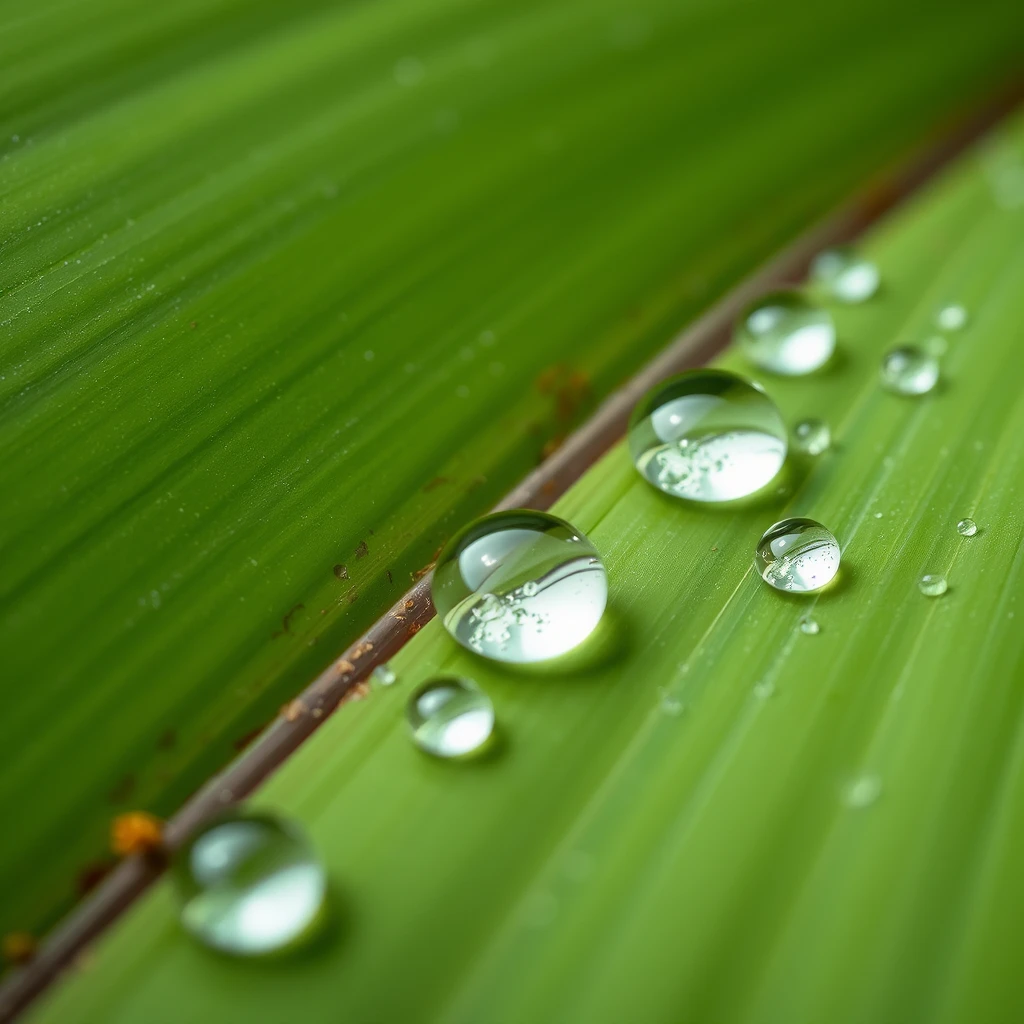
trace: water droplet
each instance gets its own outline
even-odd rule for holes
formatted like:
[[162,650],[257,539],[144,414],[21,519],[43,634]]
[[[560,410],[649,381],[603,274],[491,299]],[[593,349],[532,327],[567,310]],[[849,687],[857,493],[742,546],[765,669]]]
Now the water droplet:
[[203,944],[226,953],[254,957],[284,949],[310,936],[321,915],[327,891],[326,873],[303,835],[295,825],[267,814],[239,811],[205,826],[176,856],[173,875],[181,902],[180,919],[185,929]]
[[462,529],[443,549],[435,570],[432,591],[434,605],[446,629],[460,644],[485,657],[512,663],[536,662],[565,654],[587,639],[598,625],[608,600],[606,571],[594,546],[570,524],[550,514],[528,510],[510,510],[481,517]]
[[960,535],[966,537],[973,537],[978,531],[978,527],[974,520],[969,518],[961,519],[957,524],[957,530]]
[[761,490],[779,473],[787,453],[787,433],[779,410],[763,390],[743,378],[723,370],[696,370],[678,375],[655,387],[638,403],[632,415],[628,433],[630,452],[638,471],[653,485],[673,496],[700,502],[721,502],[742,498]]
[[795,376],[809,373],[823,366],[833,354],[836,339],[834,323],[828,311],[811,303],[797,291],[782,291],[763,296],[747,308],[736,327],[736,339],[746,357],[758,367],[778,374]]
[[391,669],[389,664],[385,663],[377,666],[373,671],[372,676],[372,681],[379,686],[390,686],[394,684],[397,678],[396,673]]
[[942,331],[959,331],[967,324],[968,316],[966,308],[959,304],[951,304],[942,308],[936,315],[936,324]]
[[814,456],[821,454],[831,446],[831,433],[827,423],[817,419],[806,419],[796,424],[793,431],[794,445],[797,449],[807,454]]
[[882,519],[884,515],[884,513],[880,511],[877,511],[873,514],[875,519]]
[[922,594],[929,597],[935,597],[940,596],[947,591],[948,585],[944,576],[940,574],[924,574],[920,579],[918,585]]
[[492,734],[494,723],[494,709],[490,698],[470,680],[457,677],[434,679],[423,685],[410,696],[407,708],[407,719],[415,742],[423,751],[442,758],[455,758],[473,754],[481,749]]
[[801,619],[799,625],[800,631],[807,635],[817,635],[820,631],[820,627],[816,620],[809,616]]
[[851,781],[845,788],[843,796],[845,804],[849,807],[858,809],[867,807],[876,802],[882,792],[882,781],[877,775],[863,775]]
[[660,706],[662,711],[666,714],[672,717],[679,717],[685,712],[685,704],[676,696],[668,692],[662,692],[660,700]]
[[813,280],[827,289],[834,298],[845,303],[860,303],[870,298],[877,292],[881,276],[876,265],[848,248],[837,248],[821,252],[812,263],[811,274]]
[[766,700],[774,694],[775,690],[774,682],[767,680],[756,683],[752,691],[756,697],[761,700]]
[[883,359],[881,369],[881,380],[884,387],[895,393],[903,395],[919,395],[929,392],[936,385],[939,375],[939,366],[935,357],[914,346],[902,346],[889,351]]
[[948,342],[944,336],[936,334],[931,336],[926,339],[923,346],[926,353],[936,358],[943,356],[948,351]]
[[789,518],[775,524],[764,533],[756,549],[754,565],[764,580],[777,589],[795,593],[808,593],[816,591],[827,585],[835,576],[840,566],[840,547],[834,535],[817,521],[804,518]]

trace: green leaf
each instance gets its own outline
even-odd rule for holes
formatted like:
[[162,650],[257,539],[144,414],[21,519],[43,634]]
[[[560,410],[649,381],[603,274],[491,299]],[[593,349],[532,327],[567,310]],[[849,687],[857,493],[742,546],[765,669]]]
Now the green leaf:
[[[1024,994],[1015,954],[1021,939],[1019,860],[1024,829],[1024,636],[1019,625],[1024,567],[1024,401],[1019,384],[1020,325],[1024,320],[1024,121],[1020,121],[866,240],[864,250],[881,268],[884,286],[875,301],[836,310],[841,349],[826,371],[801,379],[763,378],[789,422],[817,415],[831,424],[836,446],[814,461],[793,460],[789,492],[740,511],[696,508],[668,499],[641,480],[620,444],[557,505],[602,551],[612,585],[607,627],[592,664],[578,671],[523,672],[484,662],[457,647],[434,620],[392,662],[399,682],[342,708],[263,789],[256,802],[299,818],[313,834],[336,886],[334,933],[308,954],[268,966],[224,960],[192,944],[176,926],[171,888],[162,884],[115,929],[87,968],[52,996],[35,1020],[127,1022],[175,1017],[200,1020],[651,1021],[803,1022],[1012,1020]],[[495,756],[477,763],[437,763],[413,748],[403,720],[404,699],[422,680],[439,671],[474,676],[494,698],[504,742]],[[844,548],[839,584],[806,599],[771,590],[750,566],[754,545],[768,524],[789,514],[814,516],[833,530]],[[965,304],[971,321],[949,340],[938,389],[913,400],[879,387],[880,356],[894,343],[933,335],[936,311],[951,301]],[[945,573],[951,586],[942,598],[926,599],[916,585],[924,571]],[[955,523],[967,515],[978,521],[977,536],[962,538]],[[821,632],[805,636],[797,623],[812,612]],[[750,372],[734,352],[721,364]]]

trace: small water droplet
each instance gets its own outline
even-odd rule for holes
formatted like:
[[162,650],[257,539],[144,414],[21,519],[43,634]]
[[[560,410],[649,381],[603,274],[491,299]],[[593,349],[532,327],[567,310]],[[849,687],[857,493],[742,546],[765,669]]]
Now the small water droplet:
[[882,780],[876,775],[865,774],[851,781],[845,788],[843,796],[845,804],[851,808],[859,809],[867,807],[876,802],[881,794],[882,788]]
[[968,316],[966,308],[959,304],[951,304],[940,309],[936,316],[936,324],[942,330],[951,332],[960,330],[967,324]]
[[397,676],[388,663],[379,665],[373,670],[372,677],[372,681],[378,685],[386,687],[394,684],[397,678]]
[[860,303],[870,298],[877,292],[881,276],[876,265],[848,248],[842,247],[824,251],[816,257],[812,264],[811,271],[812,280],[826,288],[833,298],[846,303]]
[[753,689],[754,696],[761,700],[766,700],[774,694],[775,690],[774,683],[769,680],[758,682]]
[[821,454],[831,446],[831,433],[827,423],[817,419],[805,419],[796,424],[793,431],[794,445],[797,449],[807,454],[814,456]]
[[419,688],[410,696],[407,707],[407,718],[415,743],[427,753],[443,758],[456,758],[474,754],[481,750],[492,734],[495,720],[493,705],[489,697],[470,680],[458,677],[448,677],[431,680]]
[[637,469],[649,482],[668,494],[693,501],[714,503],[743,498],[760,490],[773,480],[783,465],[787,450],[787,433],[781,415],[772,400],[756,385],[734,374],[719,370],[695,370],[673,377],[652,389],[637,405],[631,417],[628,434],[629,449]]
[[465,527],[446,545],[438,559],[432,586],[433,603],[446,629],[460,644],[483,656],[504,662],[529,663],[556,657],[574,649],[595,631],[607,601],[607,576],[598,553],[588,539],[568,523],[550,514],[528,510],[509,510],[482,517]]
[[888,390],[898,394],[912,396],[920,395],[931,391],[937,382],[939,375],[939,366],[935,357],[914,346],[902,346],[889,351],[883,359],[881,369],[881,380],[884,387]]
[[978,527],[974,520],[969,518],[961,519],[957,524],[957,530],[960,535],[966,537],[973,537],[978,531]]
[[176,854],[173,875],[180,900],[180,918],[184,929],[205,945],[233,955],[258,956],[290,947],[310,936],[322,914],[327,890],[326,874],[303,834],[294,824],[266,814],[238,811],[205,826]]
[[782,375],[796,376],[810,373],[824,365],[834,353],[836,334],[833,320],[827,310],[813,304],[796,291],[783,291],[765,295],[749,306],[738,322],[735,333],[736,339],[745,356],[758,367]]
[[923,347],[927,354],[936,358],[944,356],[948,349],[948,342],[944,336],[936,334],[929,337],[925,340]]
[[776,589],[794,593],[810,593],[821,589],[835,577],[840,565],[840,547],[834,535],[817,521],[805,518],[789,518],[775,524],[764,533],[755,551],[754,565],[764,580]]
[[884,513],[880,511],[877,511],[873,514],[875,519],[882,519],[884,515]]
[[799,626],[801,632],[807,635],[817,635],[820,631],[820,627],[816,620],[809,616],[801,619]]
[[663,692],[660,701],[660,708],[666,714],[672,717],[679,717],[685,712],[685,704],[676,696],[668,692]]
[[944,576],[940,574],[924,574],[920,579],[918,584],[920,592],[924,595],[930,597],[935,597],[943,595],[948,590],[948,585]]

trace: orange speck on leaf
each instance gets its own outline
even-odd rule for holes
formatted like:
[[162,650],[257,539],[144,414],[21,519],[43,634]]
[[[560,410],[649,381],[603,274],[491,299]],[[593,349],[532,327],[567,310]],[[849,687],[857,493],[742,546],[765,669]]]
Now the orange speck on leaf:
[[123,856],[139,854],[154,854],[163,848],[163,826],[161,820],[146,812],[135,811],[119,815],[113,821],[111,832],[111,846],[114,853]]

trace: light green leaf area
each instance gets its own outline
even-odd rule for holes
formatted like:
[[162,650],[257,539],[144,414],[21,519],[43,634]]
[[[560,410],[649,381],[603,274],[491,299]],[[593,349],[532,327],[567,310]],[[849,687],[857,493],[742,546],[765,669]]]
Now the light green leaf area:
[[881,0],[806,9],[802,2],[566,0],[397,0],[332,4],[311,0],[5,1],[0,6],[0,687],[0,821],[0,931],[45,929],[105,868],[110,816],[131,807],[169,814],[396,597],[458,524],[490,506],[606,394],[700,308],[872,172],[1003,79],[1016,63],[1024,22],[1019,2],[935,5],[926,19]]
[[[399,680],[343,707],[264,788],[256,802],[303,821],[321,852],[335,887],[334,930],[307,953],[269,964],[223,960],[181,934],[166,883],[141,903],[34,1019],[38,1022],[219,1021],[620,1022],[1001,1022],[1015,1020],[1024,995],[1018,953],[1024,934],[1024,629],[1024,395],[1020,383],[1024,288],[1024,122],[986,144],[864,242],[885,282],[879,296],[862,306],[835,308],[841,347],[829,368],[801,380],[759,376],[790,421],[818,415],[833,427],[834,449],[811,461],[792,455],[787,491],[745,509],[717,510],[674,502],[642,481],[620,444],[569,492],[556,509],[590,536],[604,556],[612,587],[606,627],[574,669],[524,672],[487,663],[457,647],[435,619],[392,662]],[[403,715],[409,691],[437,672],[469,674],[493,696],[500,725],[500,749],[477,763],[438,763],[412,746]],[[844,550],[839,581],[818,596],[783,595],[767,586],[750,566],[755,543],[769,523],[791,514],[813,516],[834,530]],[[965,304],[970,323],[949,337],[939,386],[922,398],[897,397],[878,386],[880,357],[894,343],[934,336],[936,311],[951,301]],[[950,590],[934,600],[917,590],[922,572],[945,573]],[[979,523],[975,537],[960,536],[955,524],[967,515]],[[816,636],[797,628],[808,613],[821,625]],[[721,364],[750,373],[736,353]]]

